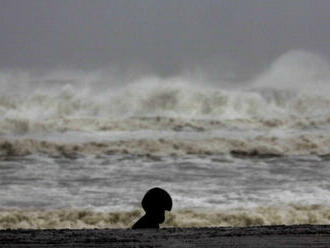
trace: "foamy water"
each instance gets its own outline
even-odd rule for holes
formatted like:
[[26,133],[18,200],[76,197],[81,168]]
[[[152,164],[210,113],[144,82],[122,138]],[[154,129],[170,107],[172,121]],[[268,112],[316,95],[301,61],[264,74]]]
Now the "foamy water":
[[[10,71],[0,73],[0,209],[4,219],[23,214],[42,215],[45,211],[70,210],[77,214],[81,208],[87,208],[94,215],[98,211],[121,211],[125,216],[139,207],[139,202],[147,188],[158,186],[166,188],[173,195],[178,218],[183,218],[174,223],[190,223],[191,211],[199,216],[205,216],[199,212],[209,212],[205,218],[211,221],[213,214],[243,208],[244,216],[258,212],[264,207],[281,212],[284,208],[287,217],[295,221],[301,205],[307,208],[306,216],[310,215],[315,204],[319,205],[317,217],[301,219],[301,223],[328,223],[328,218],[324,213],[330,204],[328,176],[330,172],[328,168],[330,149],[330,72],[328,62],[319,56],[301,51],[293,51],[281,56],[262,74],[247,82],[232,84],[228,82],[208,82],[206,77],[186,74],[179,77],[166,79],[150,76],[132,80],[125,80],[99,72],[57,71],[40,74],[26,72]],[[273,222],[263,216],[260,223],[297,223],[284,220]],[[217,223],[208,224],[199,219],[200,225],[217,225]],[[18,208],[19,213],[12,212],[12,208]],[[3,226],[16,227],[7,222]],[[49,224],[35,224],[41,228]],[[218,220],[219,226],[225,220]],[[60,221],[54,227],[64,224]],[[104,224],[94,224],[98,228]],[[117,225],[129,225],[125,222]]]
[[[252,80],[231,88],[227,82],[210,83],[187,76],[164,79],[153,77],[147,77],[127,82],[115,78],[102,76],[97,73],[62,72],[37,75],[20,72],[3,72],[0,76],[0,85],[3,90],[0,95],[0,141],[2,154],[21,155],[40,153],[52,155],[60,152],[70,153],[73,145],[78,153],[95,154],[108,151],[146,154],[159,153],[166,155],[176,153],[181,154],[216,153],[223,154],[232,152],[285,155],[328,154],[330,149],[329,134],[330,123],[329,66],[327,62],[318,56],[304,52],[295,51],[281,56],[267,71]],[[134,140],[123,148],[120,141]],[[93,142],[98,142],[97,147],[93,147]]]
[[281,224],[329,224],[330,188],[329,178],[330,174],[329,157],[309,156],[254,158],[239,158],[226,155],[155,156],[119,155],[103,155],[71,158],[32,155],[23,157],[8,157],[1,162],[0,193],[1,202],[0,219],[0,228],[83,228],[128,227],[142,214],[140,202],[146,189],[156,186],[164,187],[172,195],[174,204],[173,212],[164,226],[206,226],[229,225],[239,226]]
[[78,208],[82,207],[103,210],[131,210],[139,207],[145,190],[156,185],[166,188],[173,196],[176,209],[194,208],[201,209],[230,209],[240,207],[251,207],[294,204],[330,204],[330,199],[326,197],[330,192],[328,157],[307,156],[268,158],[237,158],[230,156],[197,155],[165,157],[159,156],[115,155],[101,155],[99,156],[70,158],[41,156],[29,156],[22,158],[13,157],[2,161],[1,172],[1,206],[5,208],[17,207],[22,208],[48,209],[55,208]]
[[[316,205],[310,206],[300,206],[292,205],[277,207],[262,207],[251,209],[235,209],[223,211],[219,210],[211,211],[181,210],[167,213],[165,223],[160,226],[164,227],[201,227],[232,226],[241,227],[267,225],[286,225],[309,224],[330,224],[329,207]],[[143,215],[141,210],[114,212],[100,212],[88,210],[75,210],[69,209],[37,211],[39,210],[12,210],[4,210],[0,211],[0,229],[23,229],[27,228],[31,229],[57,229],[70,228],[74,229],[89,228],[130,228],[138,218]]]

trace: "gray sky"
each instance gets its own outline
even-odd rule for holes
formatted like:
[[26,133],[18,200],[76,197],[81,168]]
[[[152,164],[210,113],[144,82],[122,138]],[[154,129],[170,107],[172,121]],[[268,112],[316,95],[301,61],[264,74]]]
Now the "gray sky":
[[235,68],[239,73],[248,75],[262,69],[279,55],[293,49],[303,49],[330,57],[330,0],[229,0],[225,1],[195,0],[29,0],[0,0],[0,68],[40,68],[69,67],[87,69],[114,66],[123,70],[127,68],[138,68],[164,76],[174,75],[184,70],[201,66],[213,67],[216,72],[218,69]]

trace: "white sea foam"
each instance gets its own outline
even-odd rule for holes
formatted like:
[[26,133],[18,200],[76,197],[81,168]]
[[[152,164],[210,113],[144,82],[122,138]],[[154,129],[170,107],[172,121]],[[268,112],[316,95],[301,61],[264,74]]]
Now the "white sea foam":
[[[161,78],[152,76],[130,80],[123,80],[105,73],[97,72],[86,72],[60,71],[42,74],[36,74],[24,72],[0,72],[0,132],[2,142],[10,143],[13,147],[20,146],[21,141],[17,142],[12,139],[31,139],[28,151],[41,152],[39,141],[42,136],[45,141],[60,147],[64,146],[62,141],[54,141],[48,137],[65,135],[69,141],[73,141],[73,146],[85,147],[88,143],[93,141],[90,137],[95,136],[95,141],[103,143],[108,140],[106,136],[116,136],[116,132],[123,132],[125,137],[134,137],[134,133],[146,131],[146,137],[139,135],[140,143],[134,149],[126,143],[126,151],[134,153],[141,149],[140,144],[152,143],[156,150],[165,149],[164,153],[173,152],[168,147],[179,146],[183,153],[196,152],[226,153],[236,150],[247,154],[251,153],[294,154],[328,153],[328,146],[330,122],[330,98],[329,94],[330,80],[329,65],[325,59],[311,53],[300,51],[292,51],[278,58],[265,72],[249,82],[244,82],[238,87],[228,87],[229,83],[216,85],[203,81],[201,76],[198,80],[189,77]],[[193,135],[186,134],[186,144],[172,136],[165,142],[154,143],[148,134],[152,131],[180,133],[184,132],[197,133]],[[87,137],[78,141],[71,137],[71,133],[81,133],[80,137]],[[199,135],[202,142],[189,141],[195,139]],[[116,145],[109,150],[122,151]],[[237,139],[235,131],[243,135]],[[9,153],[3,147],[1,153]],[[150,153],[149,149],[140,152]],[[197,134],[206,131],[206,135]],[[213,135],[216,141],[209,139]],[[103,134],[104,140],[98,139]],[[209,143],[214,145],[211,150]],[[189,149],[185,148],[189,142]],[[103,147],[109,147],[106,143]]]
[[116,92],[100,93],[92,96],[87,88],[79,92],[70,85],[64,86],[54,93],[36,92],[27,96],[21,96],[1,95],[0,100],[1,124],[8,122],[30,123],[36,125],[51,126],[55,123],[65,129],[67,123],[81,121],[81,130],[93,122],[105,123],[126,118],[155,116],[191,119],[207,119],[227,121],[232,120],[252,122],[259,122],[261,126],[263,121],[272,120],[287,124],[293,124],[298,121],[308,121],[312,119],[318,124],[328,123],[330,116],[330,96],[319,95],[273,89],[236,90],[234,91],[218,89],[203,89],[175,83],[170,84],[157,82],[152,85],[140,83],[129,86]]
[[[162,227],[203,227],[226,226],[238,226],[242,227],[249,226],[272,225],[322,224],[330,224],[329,206],[313,205],[308,206],[292,205],[294,204],[278,207],[262,207],[251,209],[233,209],[225,211],[198,211],[190,209],[175,211],[166,215],[166,220]],[[91,228],[130,228],[137,219],[143,215],[142,211],[136,210],[132,211],[104,212],[99,212],[86,209],[67,209],[42,211],[32,210],[0,210],[0,229],[51,229],[70,228],[74,229]]]
[[[205,226],[228,225],[240,226],[278,224],[329,224],[329,199],[323,196],[328,195],[328,162],[330,151],[330,84],[329,66],[326,60],[317,55],[301,51],[292,51],[280,57],[263,73],[252,80],[231,88],[229,82],[215,84],[191,77],[162,78],[151,76],[129,80],[124,80],[110,73],[96,72],[59,71],[40,74],[13,71],[0,73],[0,163],[2,187],[0,191],[2,206],[7,208],[18,207],[22,209],[0,210],[0,228],[88,228],[127,227],[140,215],[142,211],[114,212],[118,209],[127,211],[138,207],[142,192],[154,185],[160,185],[172,192],[177,209],[168,219],[166,226]],[[93,210],[80,210],[80,205]]]

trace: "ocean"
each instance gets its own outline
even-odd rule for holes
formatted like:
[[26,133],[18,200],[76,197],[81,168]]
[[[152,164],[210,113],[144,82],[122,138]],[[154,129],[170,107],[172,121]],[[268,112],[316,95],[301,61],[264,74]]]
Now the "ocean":
[[243,226],[277,224],[330,224],[330,218],[330,106],[330,72],[328,63],[319,56],[295,50],[280,57],[265,71],[251,80],[237,83],[208,81],[205,75],[188,74],[176,77],[164,78],[149,75],[135,79],[121,79],[104,73],[60,70],[43,73],[34,73],[14,70],[0,71],[0,228],[82,228],[129,227],[142,213],[140,202],[146,190],[156,186],[166,189],[173,197],[173,211],[168,214],[165,226]]

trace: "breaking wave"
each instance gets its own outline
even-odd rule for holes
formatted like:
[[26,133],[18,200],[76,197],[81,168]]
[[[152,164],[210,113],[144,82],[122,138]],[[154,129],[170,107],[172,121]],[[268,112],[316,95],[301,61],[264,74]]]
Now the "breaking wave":
[[61,156],[72,157],[85,154],[130,154],[153,155],[159,155],[163,156],[174,155],[198,154],[202,155],[221,154],[226,154],[231,153],[232,155],[245,156],[270,156],[293,155],[326,155],[330,154],[330,136],[299,135],[295,137],[278,137],[272,136],[268,137],[262,136],[254,137],[249,139],[221,138],[216,138],[193,140],[167,139],[162,138],[158,139],[147,139],[125,140],[103,142],[69,143],[70,144],[28,139],[22,140],[6,140],[0,139],[0,156],[21,156],[39,153],[54,156]]
[[[14,126],[22,132],[34,131],[39,129],[54,130],[98,130],[111,121],[137,117],[148,117],[152,116],[171,117],[189,119],[242,120],[262,123],[268,120],[274,120],[285,125],[293,125],[298,120],[304,122],[314,121],[315,125],[329,124],[330,116],[330,97],[327,92],[330,88],[330,67],[327,61],[316,55],[301,51],[294,51],[283,55],[274,62],[267,71],[250,81],[241,83],[238,87],[225,87],[228,83],[219,81],[215,85],[203,80],[196,80],[192,77],[185,76],[165,79],[154,77],[148,77],[124,82],[110,76],[101,76],[96,73],[68,72],[55,72],[40,76],[27,73],[15,72],[0,73],[0,84],[2,91],[0,95],[0,130],[4,132],[11,130],[10,126]],[[121,123],[117,127],[131,128]]]
[[[204,227],[227,226],[240,227],[266,225],[283,225],[306,224],[330,224],[330,207],[319,205],[302,206],[298,205],[288,205],[279,207],[260,207],[252,209],[240,209],[224,210],[206,211],[189,209],[172,212],[167,214],[166,221],[161,227]],[[90,210],[65,209],[55,210],[8,210],[2,209],[0,212],[0,229],[53,229],[70,228],[74,229],[91,228],[129,228],[143,214],[140,210],[136,210],[123,212],[98,212]]]
[[[110,153],[177,154],[209,154],[224,153],[285,155],[290,154],[329,154],[330,104],[330,72],[328,62],[319,56],[303,51],[292,51],[278,58],[267,71],[252,80],[233,86],[226,82],[208,82],[201,79],[197,80],[192,76],[184,76],[164,79],[151,76],[125,82],[117,78],[97,73],[69,72],[56,72],[37,75],[20,72],[0,72],[0,85],[3,90],[0,94],[0,154],[21,155],[35,153],[57,154],[106,152]],[[164,137],[142,136],[135,137],[138,131],[143,132],[160,131],[156,134]],[[175,135],[180,136],[183,132],[195,133],[193,138],[187,134],[185,138],[178,139]],[[67,140],[50,139],[49,136],[65,136]],[[70,139],[72,132],[81,137],[79,141]],[[126,138],[112,139],[121,132],[126,134]],[[171,134],[169,139],[166,132]]]
[[[192,125],[196,122],[203,127],[210,128],[210,120],[221,121],[227,125],[237,125],[246,123],[259,127],[267,128],[271,126],[286,127],[316,127],[330,124],[330,96],[326,96],[292,92],[272,89],[262,89],[251,91],[231,91],[204,89],[194,89],[190,87],[173,85],[166,86],[162,85],[143,89],[144,93],[138,93],[133,87],[120,93],[116,96],[104,96],[102,102],[92,97],[77,95],[71,86],[64,87],[65,91],[54,96],[44,93],[37,93],[27,96],[0,96],[0,133],[23,133],[47,131],[67,131],[132,130],[147,128],[156,129],[170,129],[184,122]],[[148,123],[143,117],[166,118],[174,120],[168,123],[163,122],[161,127],[150,118]]]
[[316,124],[330,123],[330,96],[303,92],[295,92],[287,90],[260,88],[256,89],[242,90],[205,89],[191,86],[187,83],[183,84],[175,82],[154,82],[149,84],[139,83],[131,85],[124,89],[118,90],[115,95],[110,92],[94,94],[90,92],[80,93],[72,85],[66,85],[56,93],[34,92],[27,96],[20,96],[0,95],[0,109],[1,119],[0,125],[2,130],[6,130],[11,125],[19,122],[22,127],[21,132],[42,128],[48,130],[64,130],[68,129],[97,130],[101,126],[114,121],[135,117],[153,117],[157,116],[190,119],[211,119],[227,121],[232,120],[244,120],[258,122],[261,126],[265,120],[277,120],[285,124],[294,124],[297,120],[304,121],[315,119]]

